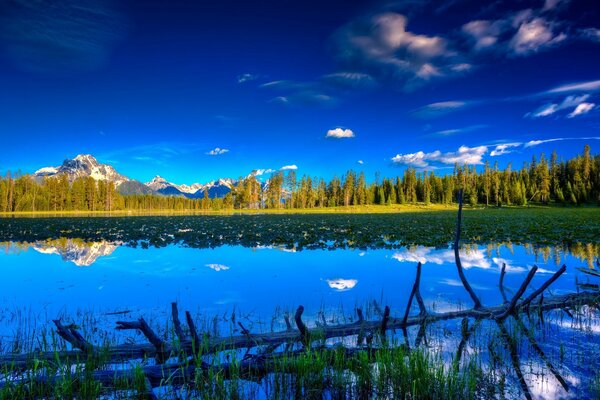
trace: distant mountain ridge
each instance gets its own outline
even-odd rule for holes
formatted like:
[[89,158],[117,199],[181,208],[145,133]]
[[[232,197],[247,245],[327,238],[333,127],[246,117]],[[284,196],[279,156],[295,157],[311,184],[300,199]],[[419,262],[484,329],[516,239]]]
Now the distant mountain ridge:
[[167,196],[182,196],[193,199],[203,198],[206,191],[209,198],[224,197],[237,184],[236,180],[229,178],[223,178],[203,184],[199,183],[187,184],[177,184],[170,182],[158,175],[148,182],[144,183],[129,178],[117,172],[113,166],[99,163],[94,156],[88,154],[78,155],[72,159],[66,159],[59,167],[44,167],[37,170],[33,175],[36,180],[40,181],[45,177],[54,176],[65,174],[71,183],[78,178],[92,177],[94,180],[113,181],[118,192],[125,195],[142,194],[155,194]]

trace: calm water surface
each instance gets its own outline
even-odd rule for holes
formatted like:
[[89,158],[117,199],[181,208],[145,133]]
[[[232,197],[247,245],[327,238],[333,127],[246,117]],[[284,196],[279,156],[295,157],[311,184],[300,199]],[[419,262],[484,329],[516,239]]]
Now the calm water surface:
[[[29,243],[3,243],[0,252],[0,265],[3,275],[0,296],[0,333],[5,350],[17,331],[31,337],[56,316],[78,323],[92,315],[99,332],[114,332],[115,320],[144,317],[158,324],[169,319],[170,303],[177,300],[181,310],[193,310],[204,329],[216,329],[228,335],[236,325],[231,322],[233,313],[253,332],[283,329],[283,312],[293,312],[300,303],[305,306],[305,320],[311,325],[324,319],[330,323],[347,322],[354,317],[354,308],[360,306],[375,319],[373,300],[380,306],[389,305],[394,316],[401,316],[414,281],[417,261],[422,263],[421,291],[427,306],[433,313],[472,307],[471,301],[458,279],[453,252],[450,248],[433,248],[421,246],[391,250],[294,250],[270,247],[249,248],[224,246],[211,249],[200,249],[174,246],[155,248],[130,247],[108,242],[85,243],[75,238]],[[501,304],[502,300],[498,287],[501,265],[506,264],[505,288],[510,299],[533,265],[540,267],[529,289],[537,288],[565,263],[568,271],[551,287],[552,295],[577,291],[577,283],[588,282],[591,278],[577,269],[595,267],[598,255],[581,249],[574,254],[555,248],[535,249],[531,246],[503,245],[463,247],[461,257],[467,278],[485,305]],[[548,371],[546,363],[523,361],[527,380],[534,396],[540,398],[593,397],[592,387],[600,369],[600,325],[597,317],[584,321],[574,321],[558,311],[536,335],[571,387],[571,392],[564,391]],[[430,346],[436,346],[451,355],[460,339],[460,321],[450,321],[430,328]],[[481,341],[494,327],[482,328],[476,341]],[[522,350],[525,361],[535,353]],[[414,341],[417,327],[408,332]],[[514,376],[511,385],[518,387]]]

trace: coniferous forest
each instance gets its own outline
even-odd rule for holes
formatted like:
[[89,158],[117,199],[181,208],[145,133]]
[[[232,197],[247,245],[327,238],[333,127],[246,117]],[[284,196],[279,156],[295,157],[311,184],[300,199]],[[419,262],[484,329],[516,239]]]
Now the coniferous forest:
[[466,202],[472,205],[496,206],[538,204],[567,204],[571,205],[600,204],[600,155],[591,155],[589,145],[585,145],[583,153],[569,160],[560,160],[554,151],[549,159],[543,154],[518,168],[509,164],[502,170],[488,162],[479,167],[455,165],[452,173],[439,173],[408,168],[399,176],[392,178],[376,178],[369,184],[364,174],[348,170],[341,178],[335,176],[328,182],[321,178],[306,176],[298,177],[295,171],[279,172],[272,175],[265,186],[252,175],[238,180],[236,186],[222,198],[208,198],[192,199],[179,196],[145,195],[120,195],[113,182],[97,181],[90,177],[78,178],[71,182],[66,175],[37,179],[27,174],[7,174],[0,178],[0,212],[45,211],[62,211],[173,210],[217,210],[275,208],[301,209],[346,206],[408,204],[448,204],[455,201],[456,189],[463,188]]

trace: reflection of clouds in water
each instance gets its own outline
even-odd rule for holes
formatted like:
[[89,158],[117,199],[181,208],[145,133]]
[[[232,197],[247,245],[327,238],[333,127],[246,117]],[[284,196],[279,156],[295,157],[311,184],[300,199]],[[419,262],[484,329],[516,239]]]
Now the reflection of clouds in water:
[[277,245],[259,245],[253,247],[253,250],[278,250],[283,252],[292,253],[296,253],[297,251],[295,247],[291,248],[285,247],[287,246]]
[[[462,283],[460,281],[453,279],[444,279],[439,281],[441,284],[449,286],[458,287],[464,287]],[[480,285],[474,284],[470,284],[470,285],[473,289],[482,290],[491,290],[489,289],[491,288]]]
[[[576,321],[569,319],[561,319],[563,318],[549,321],[550,324],[556,325],[569,330],[580,330],[596,334],[600,334],[600,319],[596,318],[590,319],[586,318]],[[582,306],[581,311],[584,315],[595,312],[588,306]]]
[[[440,265],[447,263],[455,263],[454,251],[449,249],[443,250],[437,250],[433,248],[421,246],[416,247],[399,252],[396,252],[393,256],[393,258],[401,262],[421,262],[422,264],[429,263]],[[485,251],[478,249],[472,250],[460,250],[460,255],[462,266],[465,268],[477,267],[475,268],[489,269],[491,266],[490,260],[486,258]]]
[[217,272],[221,271],[225,271],[230,269],[230,267],[222,264],[210,263],[212,264],[205,264],[205,266],[212,269]]
[[523,267],[519,267],[515,266],[512,265],[513,261],[498,257],[495,257],[491,260],[499,267],[497,268],[501,269],[503,264],[507,265],[505,270],[507,272],[505,273],[514,272],[518,273],[527,271],[527,269]]
[[358,280],[354,279],[339,279],[329,280],[328,278],[327,282],[330,288],[334,289],[335,290],[342,291],[349,290],[355,287],[358,282]]
[[[559,382],[550,371],[542,366],[535,363],[529,363],[527,367],[523,372],[527,371],[524,375],[525,380],[533,398],[536,399],[554,399],[558,398],[563,399],[578,398],[577,394],[566,392]],[[565,371],[561,371],[561,375],[567,383],[568,386],[572,388],[577,387],[581,384],[581,380],[575,376]]]

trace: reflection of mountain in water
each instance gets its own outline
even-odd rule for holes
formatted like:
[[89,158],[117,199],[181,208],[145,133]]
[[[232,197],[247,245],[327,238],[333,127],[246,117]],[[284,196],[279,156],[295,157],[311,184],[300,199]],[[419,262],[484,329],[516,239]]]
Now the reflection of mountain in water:
[[99,257],[111,255],[119,244],[109,242],[105,241],[89,243],[74,239],[59,239],[57,240],[51,240],[43,242],[37,242],[32,245],[33,249],[44,254],[59,254],[65,262],[72,262],[78,266],[89,266],[96,262]]

